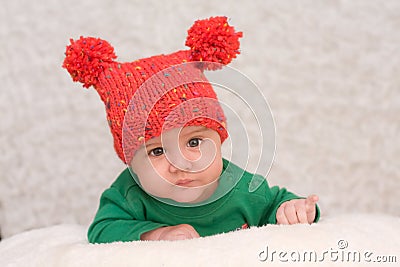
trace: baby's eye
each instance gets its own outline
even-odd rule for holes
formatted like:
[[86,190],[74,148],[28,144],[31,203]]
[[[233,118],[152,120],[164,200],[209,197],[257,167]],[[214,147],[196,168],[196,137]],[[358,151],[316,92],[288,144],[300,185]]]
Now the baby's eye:
[[150,156],[162,156],[160,155],[164,154],[164,149],[162,147],[158,147],[153,149],[148,153]]
[[188,147],[195,147],[199,146],[202,140],[199,138],[193,138],[189,140],[187,144]]

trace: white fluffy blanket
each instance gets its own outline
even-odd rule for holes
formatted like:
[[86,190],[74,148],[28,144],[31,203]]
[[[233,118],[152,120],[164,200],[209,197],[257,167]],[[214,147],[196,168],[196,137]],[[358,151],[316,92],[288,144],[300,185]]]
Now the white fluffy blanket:
[[315,260],[324,266],[377,266],[376,262],[382,262],[386,261],[388,266],[399,266],[400,258],[400,218],[381,215],[344,215],[334,217],[322,218],[318,224],[285,226],[272,225],[233,232],[204,238],[182,241],[172,241],[135,242],[89,245],[86,239],[86,228],[79,225],[61,225],[34,230],[16,235],[0,242],[0,266],[117,266],[253,266],[257,265],[272,266],[292,265],[297,266],[316,266]]

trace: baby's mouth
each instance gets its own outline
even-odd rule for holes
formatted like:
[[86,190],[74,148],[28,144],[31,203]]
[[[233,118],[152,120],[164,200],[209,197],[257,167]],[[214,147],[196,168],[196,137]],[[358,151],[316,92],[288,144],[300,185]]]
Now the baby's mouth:
[[175,185],[185,187],[189,187],[192,182],[194,182],[194,180],[190,179],[182,179],[178,180],[175,184]]

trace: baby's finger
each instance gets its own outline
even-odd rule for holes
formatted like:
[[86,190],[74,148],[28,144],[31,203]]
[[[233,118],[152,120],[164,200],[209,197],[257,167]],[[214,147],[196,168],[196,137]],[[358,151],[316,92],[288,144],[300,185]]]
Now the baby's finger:
[[314,210],[315,208],[316,203],[319,199],[320,198],[316,195],[310,195],[310,197],[309,195],[305,201],[306,211],[309,212]]
[[288,203],[290,204],[286,205],[284,210],[285,214],[286,217],[290,225],[291,224],[295,224],[299,222],[297,215],[295,205],[294,207],[293,203]]
[[186,233],[184,234],[188,237],[186,238],[196,238],[200,237],[198,233],[194,228],[194,227],[188,224],[184,224],[179,226],[181,227],[180,229]]
[[278,209],[276,215],[277,224],[279,224],[288,225],[289,223],[285,215],[284,210],[285,205],[283,203]]
[[307,212],[313,211],[315,208],[316,203],[319,199],[318,196],[314,195],[310,195],[310,197],[309,195],[305,201],[305,207]]
[[197,231],[193,229],[193,232],[192,230],[190,234],[191,238],[199,238],[200,236]]
[[315,219],[316,211],[316,203],[318,200],[319,199],[318,196],[314,195],[310,195],[306,200],[305,204],[306,212],[307,219],[308,223],[313,223]]
[[302,202],[297,205],[296,206],[296,210],[298,221],[301,223],[308,223],[307,214],[304,202]]

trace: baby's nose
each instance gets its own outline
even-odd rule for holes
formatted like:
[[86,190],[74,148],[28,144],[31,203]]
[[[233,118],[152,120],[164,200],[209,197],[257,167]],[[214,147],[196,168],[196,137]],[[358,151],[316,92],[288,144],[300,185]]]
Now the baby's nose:
[[168,162],[170,163],[170,171],[172,172],[176,172],[177,170],[184,171],[190,171],[192,168],[192,162],[186,158],[185,157],[181,152],[182,151],[176,151],[178,152],[170,153],[166,153]]

